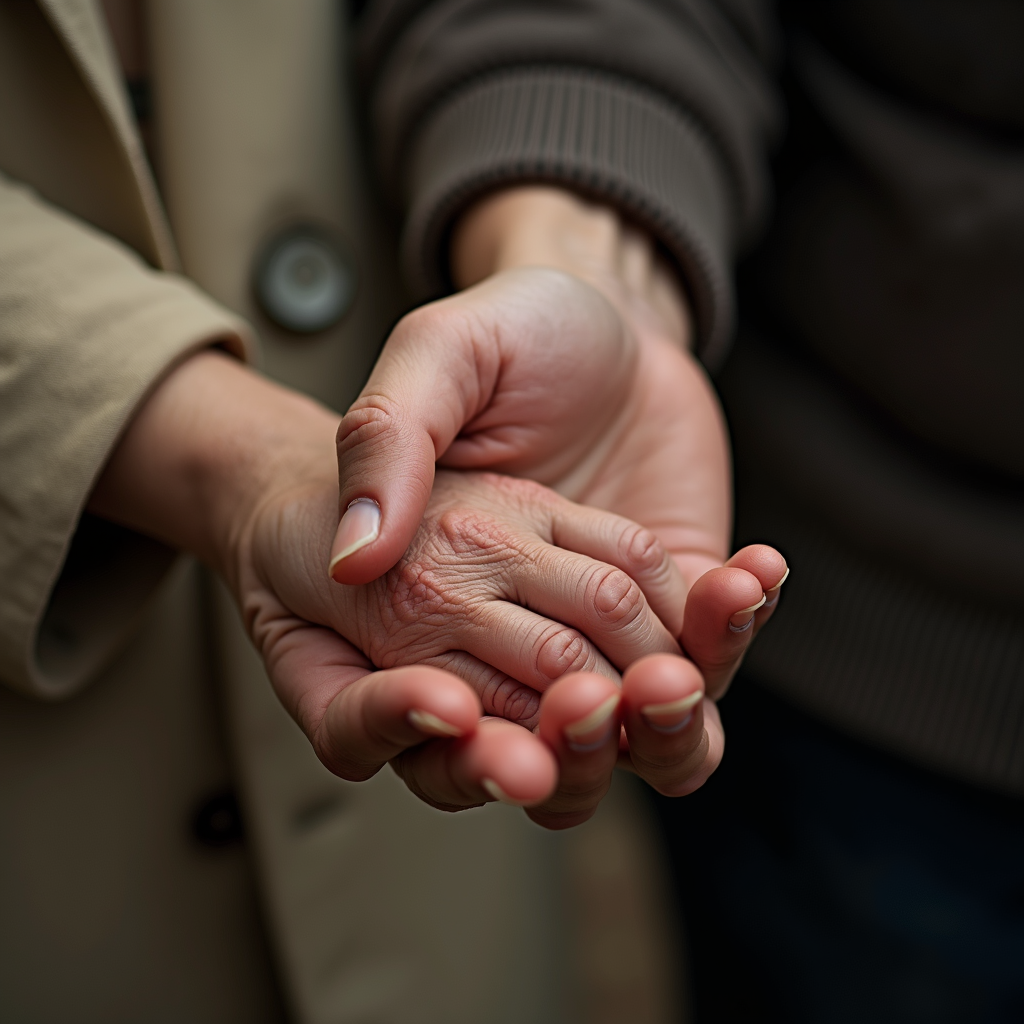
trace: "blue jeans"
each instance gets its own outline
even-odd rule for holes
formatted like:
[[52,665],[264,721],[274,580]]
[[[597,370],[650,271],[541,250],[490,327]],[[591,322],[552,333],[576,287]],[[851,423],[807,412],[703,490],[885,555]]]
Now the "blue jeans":
[[740,679],[721,706],[728,741],[723,765],[701,791],[682,800],[655,799],[671,859],[690,953],[689,978],[696,1024],[888,1024],[1007,1024],[1024,1021],[1024,800],[984,792],[928,773],[851,740],[800,713],[749,680]]

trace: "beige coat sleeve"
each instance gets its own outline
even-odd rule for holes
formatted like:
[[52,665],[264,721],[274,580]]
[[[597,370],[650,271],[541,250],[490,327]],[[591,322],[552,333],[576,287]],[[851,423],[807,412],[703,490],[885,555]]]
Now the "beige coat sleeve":
[[91,487],[132,414],[168,369],[198,348],[218,343],[242,359],[253,351],[248,327],[179,276],[151,269],[130,248],[41,200],[34,192],[0,175],[0,681],[36,698],[66,697],[87,683],[128,636],[140,609],[172,561],[174,554],[153,541],[82,515]]

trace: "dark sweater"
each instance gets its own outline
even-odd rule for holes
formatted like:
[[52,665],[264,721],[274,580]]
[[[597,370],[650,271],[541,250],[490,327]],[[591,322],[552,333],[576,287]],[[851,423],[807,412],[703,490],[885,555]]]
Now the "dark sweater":
[[367,5],[361,20],[361,63],[381,176],[405,216],[403,251],[408,276],[424,295],[443,291],[448,231],[464,206],[487,190],[524,181],[557,182],[619,207],[650,230],[678,265],[695,313],[701,355],[718,376],[737,452],[737,541],[766,540],[783,550],[794,569],[781,609],[752,651],[747,665],[762,682],[845,731],[962,778],[1024,794],[1024,112],[1024,2],[1014,0],[820,0],[773,7],[748,0],[380,0]]

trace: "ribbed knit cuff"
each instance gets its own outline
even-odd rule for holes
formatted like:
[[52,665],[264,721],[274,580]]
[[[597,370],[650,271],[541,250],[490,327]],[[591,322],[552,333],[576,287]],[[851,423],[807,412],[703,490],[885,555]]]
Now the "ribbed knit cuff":
[[472,81],[433,110],[412,143],[405,190],[409,214],[403,240],[403,264],[411,285],[424,297],[449,291],[447,246],[453,222],[471,202],[497,187],[534,182],[557,183],[614,206],[652,232],[679,267],[692,301],[699,353],[712,368],[720,362],[729,338],[733,312],[733,294],[728,266],[734,228],[724,173],[712,148],[697,125],[652,92],[609,75],[571,68],[519,68]]

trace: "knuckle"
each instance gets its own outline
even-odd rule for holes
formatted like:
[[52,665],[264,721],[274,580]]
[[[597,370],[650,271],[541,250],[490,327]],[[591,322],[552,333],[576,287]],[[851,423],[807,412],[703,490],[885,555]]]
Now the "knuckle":
[[644,606],[644,598],[637,584],[624,572],[618,569],[606,569],[597,576],[593,603],[602,621],[607,624],[619,629],[626,628],[632,625],[642,613]]
[[491,564],[517,560],[521,555],[516,546],[510,529],[498,521],[491,515],[476,509],[460,507],[446,510],[437,517],[436,525],[438,534],[448,549],[463,562]]
[[396,568],[390,575],[387,595],[391,611],[396,621],[404,624],[417,623],[434,626],[442,625],[446,618],[462,613],[460,603],[454,599],[438,576],[437,567],[432,563],[419,560],[412,560]]
[[552,681],[557,680],[568,672],[582,670],[589,667],[592,660],[590,649],[581,635],[571,629],[559,628],[553,633],[549,633],[541,637],[536,654],[536,664],[541,675]]
[[378,438],[392,428],[399,416],[397,405],[385,396],[378,394],[367,394],[360,397],[342,419],[337,431],[336,438],[337,449],[340,456],[347,454],[361,446]]
[[411,560],[397,567],[388,574],[374,614],[360,640],[360,645],[375,666],[383,668],[416,663],[448,649],[459,628],[464,624],[468,613],[466,602],[448,586],[432,561]]
[[475,689],[481,701],[484,714],[501,717],[527,728],[533,728],[539,720],[540,696],[538,692],[493,667],[477,661],[463,651],[449,651],[430,658],[425,662],[459,676]]
[[532,727],[537,721],[539,714],[539,694],[529,689],[520,682],[496,671],[492,677],[484,684],[481,697],[484,708],[493,714],[527,727]]
[[624,560],[635,572],[648,573],[660,569],[666,561],[667,557],[666,549],[658,537],[649,529],[632,523],[624,532],[621,538],[621,552]]

